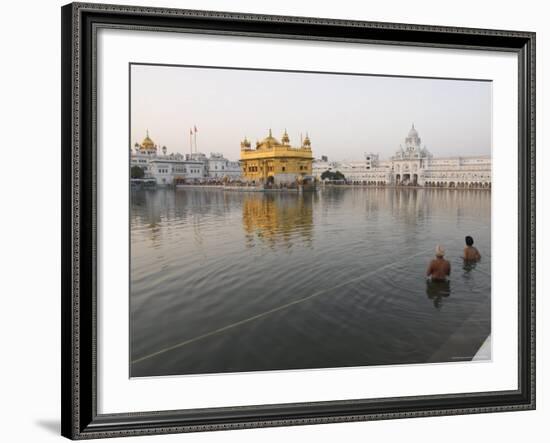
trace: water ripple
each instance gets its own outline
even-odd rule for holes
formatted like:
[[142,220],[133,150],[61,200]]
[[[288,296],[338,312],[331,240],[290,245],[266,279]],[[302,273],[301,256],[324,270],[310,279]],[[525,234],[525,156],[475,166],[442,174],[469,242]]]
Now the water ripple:
[[[481,326],[467,338],[473,345],[490,327],[490,193],[483,191],[416,191],[410,190],[336,189],[301,195],[227,192],[213,189],[140,191],[133,193],[131,216],[131,351],[133,360],[169,348],[166,353],[132,365],[132,376],[383,364],[426,362],[460,325],[475,315]],[[424,274],[436,243],[444,244],[453,269],[449,291],[436,291],[425,284]],[[460,257],[464,235],[473,235],[484,259],[473,269],[465,269]],[[237,323],[237,326],[212,335],[212,331]],[[188,341],[204,335],[199,342]]]

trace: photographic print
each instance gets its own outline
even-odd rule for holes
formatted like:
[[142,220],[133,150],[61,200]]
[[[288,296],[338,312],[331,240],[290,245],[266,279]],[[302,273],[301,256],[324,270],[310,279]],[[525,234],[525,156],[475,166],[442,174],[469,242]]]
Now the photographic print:
[[162,8],[72,3],[61,8],[62,263],[61,284],[61,431],[67,438],[82,439],[529,410],[536,408],[535,319],[536,66],[535,32],[458,27]]
[[243,69],[131,63],[130,68],[129,188],[130,196],[130,377],[140,377],[237,372],[446,363],[476,364],[491,359],[491,279],[492,83],[488,80],[386,76],[365,74]]

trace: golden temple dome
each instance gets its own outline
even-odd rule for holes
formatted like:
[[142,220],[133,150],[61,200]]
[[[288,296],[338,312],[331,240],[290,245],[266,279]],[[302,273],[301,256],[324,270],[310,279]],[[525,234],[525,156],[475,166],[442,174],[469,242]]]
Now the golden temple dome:
[[307,133],[306,132],[306,136],[304,140],[303,141],[303,146],[309,147],[311,146],[311,142],[309,137]]
[[272,131],[273,130],[269,129],[269,133],[268,137],[264,138],[260,143],[261,144],[265,144],[278,145],[281,143],[272,135]]
[[146,136],[142,142],[141,145],[142,149],[155,149],[156,147],[155,143],[153,141],[149,136],[149,133],[147,129],[146,134]]

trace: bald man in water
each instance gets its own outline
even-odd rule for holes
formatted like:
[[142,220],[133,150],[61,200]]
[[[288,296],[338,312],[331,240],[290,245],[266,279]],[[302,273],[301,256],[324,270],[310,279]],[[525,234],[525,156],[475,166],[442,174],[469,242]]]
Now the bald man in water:
[[431,281],[446,281],[451,271],[451,266],[449,261],[444,258],[445,253],[444,249],[441,245],[437,245],[435,252],[436,258],[431,261],[427,270],[426,275],[427,277],[431,277]]

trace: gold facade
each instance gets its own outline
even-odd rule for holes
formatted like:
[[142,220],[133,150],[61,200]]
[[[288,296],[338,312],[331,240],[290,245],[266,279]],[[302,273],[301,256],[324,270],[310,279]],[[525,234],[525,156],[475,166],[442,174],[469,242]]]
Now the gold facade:
[[298,194],[254,193],[245,194],[242,209],[242,217],[243,227],[246,234],[247,246],[252,246],[259,241],[271,247],[282,246],[288,248],[300,240],[305,246],[310,246],[313,239],[313,203],[316,197],[315,193]]
[[151,138],[150,138],[148,129],[147,131],[146,129],[146,136],[144,139],[141,143],[135,143],[134,147],[142,154],[156,154],[157,152],[157,146]]
[[300,147],[294,147],[290,145],[290,140],[286,129],[280,142],[273,136],[270,128],[268,137],[256,143],[256,147],[252,148],[250,142],[245,138],[241,143],[241,153],[240,160],[242,171],[242,177],[248,181],[253,181],[257,183],[265,183],[271,181],[279,181],[286,182],[299,180],[304,177],[312,175],[312,163],[313,159],[310,140],[307,134]]

